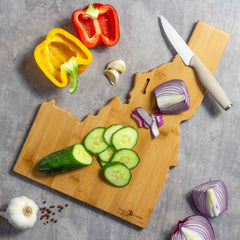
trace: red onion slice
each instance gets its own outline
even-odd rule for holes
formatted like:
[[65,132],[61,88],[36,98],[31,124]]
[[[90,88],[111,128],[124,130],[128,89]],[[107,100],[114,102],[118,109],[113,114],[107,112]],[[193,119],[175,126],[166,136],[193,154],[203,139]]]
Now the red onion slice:
[[163,119],[162,114],[150,114],[150,115],[146,112],[144,108],[140,107],[136,108],[137,113],[132,112],[131,116],[138,121],[140,127],[150,128],[152,135],[153,138],[155,138],[160,134],[158,128],[162,126],[164,122]]
[[131,115],[133,118],[137,120],[140,128],[144,127],[144,122],[142,118],[136,113],[133,112]]
[[173,232],[171,236],[171,240],[215,240],[214,232],[211,223],[204,217],[200,215],[192,215],[181,221],[179,221],[177,226]]
[[154,114],[157,121],[158,127],[161,127],[164,123],[163,117],[162,114],[156,114],[158,113]]
[[139,107],[135,109],[142,119],[150,126],[152,125],[153,121],[153,120],[150,115],[146,112],[144,108],[140,107]]
[[156,98],[158,107],[159,107],[161,113],[166,114],[177,114],[186,111],[190,108],[190,100],[188,92],[187,87],[184,81],[179,79],[175,79],[163,83],[158,86],[154,89],[154,93]]
[[151,126],[150,127],[152,135],[153,138],[157,138],[155,137],[159,136],[159,131],[157,121],[155,115],[151,114],[150,115],[153,120],[153,122]]
[[214,181],[210,181],[202,184],[198,186],[193,189],[192,194],[193,201],[198,211],[204,216],[211,217],[215,217],[227,210],[228,206],[228,196],[226,186],[224,182],[220,180],[216,180]]

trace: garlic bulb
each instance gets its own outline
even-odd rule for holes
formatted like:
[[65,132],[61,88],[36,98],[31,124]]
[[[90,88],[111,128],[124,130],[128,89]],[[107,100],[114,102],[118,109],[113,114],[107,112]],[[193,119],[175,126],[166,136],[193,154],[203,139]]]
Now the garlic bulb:
[[38,207],[33,200],[30,199],[24,196],[20,196],[22,197],[16,197],[11,200],[8,205],[6,212],[1,212],[0,215],[3,217],[18,230],[23,230],[32,227],[36,221],[37,217]]

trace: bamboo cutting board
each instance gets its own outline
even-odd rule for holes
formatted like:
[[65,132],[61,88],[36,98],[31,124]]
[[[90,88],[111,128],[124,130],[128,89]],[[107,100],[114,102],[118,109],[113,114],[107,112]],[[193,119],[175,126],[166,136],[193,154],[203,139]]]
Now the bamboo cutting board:
[[[191,118],[201,103],[205,92],[192,68],[185,66],[179,56],[177,55],[172,62],[158,67],[149,72],[136,74],[134,86],[131,92],[128,104],[122,104],[118,97],[114,97],[108,104],[101,109],[96,116],[90,114],[82,123],[68,112],[56,106],[54,100],[42,103],[25,143],[14,167],[15,172],[88,204],[114,215],[143,228],[146,226],[167,179],[167,175],[170,166],[176,166],[178,162],[179,140],[179,126],[180,122]],[[149,129],[139,128],[139,139],[135,149],[141,158],[140,163],[132,172],[132,178],[130,184],[123,188],[116,188],[106,182],[101,168],[95,156],[93,165],[54,176],[45,176],[37,170],[38,161],[48,154],[76,143],[82,142],[87,133],[94,128],[101,126],[107,127],[113,124],[131,125],[137,128],[137,123],[131,117],[132,112],[136,107],[143,106],[150,114],[158,111],[152,90],[161,83],[175,78],[184,80],[189,90],[191,105],[189,110],[178,115],[164,115],[164,124],[160,129],[160,136],[153,140]],[[229,39],[229,34],[199,20],[189,42],[191,48],[207,66],[212,73],[215,71]]]

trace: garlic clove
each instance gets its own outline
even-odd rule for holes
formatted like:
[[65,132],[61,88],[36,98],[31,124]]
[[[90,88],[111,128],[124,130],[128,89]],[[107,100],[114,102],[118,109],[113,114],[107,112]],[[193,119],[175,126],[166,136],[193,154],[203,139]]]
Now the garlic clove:
[[20,196],[22,197],[16,197],[11,200],[8,205],[5,216],[9,223],[13,225],[16,229],[21,230],[28,229],[26,228],[31,228],[35,223],[37,219],[38,206],[36,205],[34,201],[24,196]]
[[116,59],[108,63],[108,64],[106,68],[107,70],[112,69],[118,71],[120,73],[124,72],[125,70],[126,72],[126,65],[124,61],[120,59]]
[[113,69],[109,69],[105,71],[105,75],[109,80],[112,85],[114,85],[118,82],[119,78],[119,74],[118,71],[117,71]]

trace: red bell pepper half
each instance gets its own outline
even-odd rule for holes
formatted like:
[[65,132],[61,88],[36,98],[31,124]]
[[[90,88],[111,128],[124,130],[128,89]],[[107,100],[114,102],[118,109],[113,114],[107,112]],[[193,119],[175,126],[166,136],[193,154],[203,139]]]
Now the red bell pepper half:
[[83,43],[83,44],[89,48],[91,48],[101,44],[108,46],[114,46],[118,42],[120,37],[119,22],[117,14],[115,8],[110,5],[106,4],[105,5],[98,3],[91,4],[91,3],[83,9],[80,9],[73,12],[72,17],[72,22],[75,28],[78,37]]

